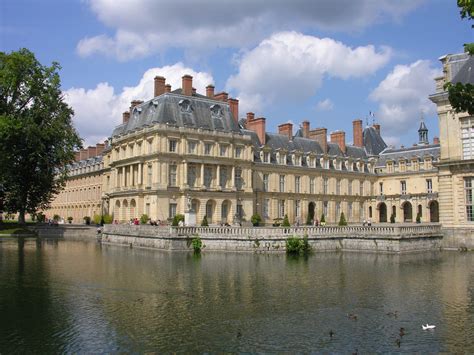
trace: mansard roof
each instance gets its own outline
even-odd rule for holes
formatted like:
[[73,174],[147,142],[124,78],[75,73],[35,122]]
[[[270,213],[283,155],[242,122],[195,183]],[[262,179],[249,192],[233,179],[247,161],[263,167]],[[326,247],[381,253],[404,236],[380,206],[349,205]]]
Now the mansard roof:
[[404,159],[410,161],[414,159],[422,159],[426,156],[430,156],[437,161],[440,155],[440,144],[432,144],[430,145],[420,145],[404,148],[388,148],[381,152],[377,163],[377,167],[382,167],[386,165],[387,161],[396,161]]
[[376,155],[380,154],[383,150],[387,148],[387,145],[383,139],[378,131],[372,126],[367,126],[363,132],[363,140],[364,146],[368,155]]
[[214,130],[228,132],[239,133],[240,129],[233,117],[227,102],[210,99],[205,96],[196,93],[191,96],[186,96],[181,94],[181,89],[177,89],[172,92],[163,94],[148,101],[134,107],[131,111],[129,121],[118,126],[113,131],[112,136],[124,134],[143,127],[147,125],[151,125],[159,123],[179,127],[199,128],[207,130]]
[[470,84],[474,84],[474,56],[470,56],[465,62],[453,78],[452,83]]

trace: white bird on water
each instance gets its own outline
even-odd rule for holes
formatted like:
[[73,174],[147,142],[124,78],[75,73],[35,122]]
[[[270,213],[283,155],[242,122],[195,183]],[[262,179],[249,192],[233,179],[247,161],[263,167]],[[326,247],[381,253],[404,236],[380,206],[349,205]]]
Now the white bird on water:
[[433,325],[425,324],[427,325],[422,325],[422,329],[425,330],[433,329],[437,326]]

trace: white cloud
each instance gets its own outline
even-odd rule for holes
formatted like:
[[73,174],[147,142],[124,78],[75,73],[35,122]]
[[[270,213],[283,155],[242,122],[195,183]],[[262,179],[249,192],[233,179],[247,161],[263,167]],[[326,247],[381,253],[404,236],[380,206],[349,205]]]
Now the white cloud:
[[280,32],[263,41],[255,48],[248,52],[244,53],[239,62],[239,70],[237,74],[229,78],[226,85],[228,89],[237,92],[241,103],[242,111],[259,109],[279,99],[287,101],[304,99],[314,95],[321,86],[325,76],[337,77],[343,79],[363,77],[374,73],[388,62],[391,56],[391,49],[386,47],[378,49],[371,45],[351,48],[342,43],[329,38],[319,38],[295,32]]
[[333,102],[329,99],[327,97],[327,99],[320,101],[317,104],[317,109],[321,111],[328,111],[332,110],[334,106]]
[[292,1],[275,0],[270,4],[264,0],[244,0],[240,1],[220,0],[193,1],[185,0],[168,1],[164,0],[125,0],[121,1],[103,0],[88,0],[87,4],[103,24],[115,31],[115,35],[96,34],[82,39],[77,46],[78,53],[83,56],[99,53],[125,60],[144,56],[171,47],[178,47],[206,51],[217,47],[238,48],[245,46],[254,45],[267,36],[275,32],[293,29],[303,30],[308,29],[322,29],[348,32],[359,31],[375,23],[398,20],[404,15],[420,5],[424,0],[360,0],[356,1],[338,0],[296,0]]
[[190,68],[186,67],[181,63],[176,64],[159,68],[152,68],[146,71],[136,86],[124,87],[121,92],[117,92],[114,88],[107,83],[99,83],[94,89],[86,90],[82,88],[70,88],[64,92],[66,102],[74,109],[75,114],[73,120],[76,128],[85,141],[85,145],[94,144],[103,140],[110,136],[114,127],[122,122],[122,113],[128,109],[132,100],[148,100],[152,98],[154,93],[154,87],[153,80],[156,75],[160,75],[165,77],[167,83],[172,85],[172,90],[176,89],[181,87],[182,77],[185,73],[193,76],[193,86],[201,93],[205,92],[205,87],[209,84],[213,84],[214,82],[212,75],[205,72],[197,72]]
[[426,115],[435,114],[435,106],[428,98],[429,95],[435,92],[435,85],[434,78],[440,75],[440,70],[432,67],[430,62],[425,60],[420,60],[408,65],[397,65],[378,86],[370,95],[370,99],[378,103],[379,108],[376,114],[376,118],[382,125],[384,131],[389,131],[389,134],[394,136],[405,133],[413,128],[419,121],[422,112]]

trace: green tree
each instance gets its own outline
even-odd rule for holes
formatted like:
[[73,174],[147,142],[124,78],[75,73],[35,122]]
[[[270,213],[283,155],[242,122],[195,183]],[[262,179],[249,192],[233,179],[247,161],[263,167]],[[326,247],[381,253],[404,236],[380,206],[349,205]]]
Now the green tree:
[[207,216],[205,215],[201,223],[202,228],[203,227],[207,227],[209,226],[207,218]]
[[6,53],[0,51],[0,184],[5,189],[4,204],[6,211],[19,213],[19,223],[25,223],[25,213],[34,213],[39,210],[47,208],[52,199],[64,185],[67,174],[67,164],[73,161],[75,150],[81,147],[81,141],[72,124],[73,110],[65,103],[60,89],[59,64],[54,62],[48,68],[38,62],[33,53],[26,49],[22,49],[16,52]]
[[[474,115],[474,85],[468,83],[464,84],[460,83],[446,83],[444,89],[448,91],[448,95],[451,105],[456,112],[467,112],[471,115]],[[460,15],[462,19],[474,20],[474,0],[457,0],[458,7],[460,8]],[[464,45],[465,52],[469,53],[472,57],[474,53],[474,43],[468,43]],[[470,26],[474,29],[474,24]]]
[[345,216],[343,212],[341,212],[340,219],[338,225],[341,226],[347,226],[347,222]]
[[251,218],[251,222],[253,226],[258,227],[260,224],[262,220],[262,219],[258,213],[255,213]]
[[285,215],[282,223],[282,227],[290,227],[290,223],[288,217],[288,215]]

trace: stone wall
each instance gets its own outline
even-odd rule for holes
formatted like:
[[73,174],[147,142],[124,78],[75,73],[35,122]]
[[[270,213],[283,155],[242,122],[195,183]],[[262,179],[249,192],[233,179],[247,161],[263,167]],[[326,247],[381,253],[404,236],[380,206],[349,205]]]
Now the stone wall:
[[442,242],[442,247],[446,249],[458,249],[465,248],[469,250],[474,250],[474,228],[463,228],[457,227],[459,228],[443,228],[443,232],[444,236]]

